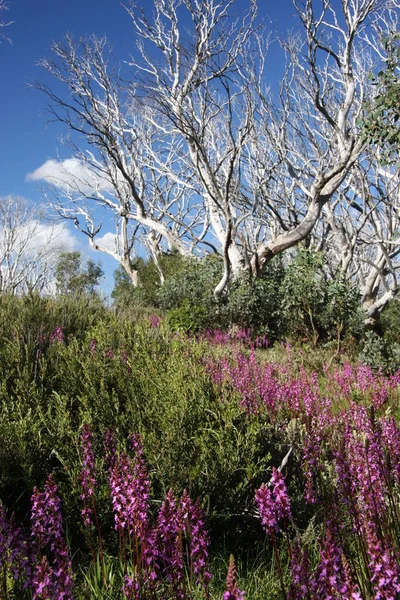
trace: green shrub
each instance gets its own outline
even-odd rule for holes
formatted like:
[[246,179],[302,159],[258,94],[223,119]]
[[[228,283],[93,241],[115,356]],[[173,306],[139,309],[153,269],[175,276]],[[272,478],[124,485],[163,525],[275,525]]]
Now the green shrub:
[[362,314],[360,308],[359,294],[351,282],[341,279],[329,279],[325,277],[323,270],[324,259],[322,254],[301,249],[286,270],[280,289],[283,300],[282,311],[285,322],[285,333],[294,340],[310,340],[315,346],[318,341],[338,340],[345,335],[360,335],[362,331]]
[[395,299],[390,301],[383,311],[380,318],[379,324],[380,330],[386,342],[390,344],[400,344],[400,300]]
[[160,257],[160,263],[166,275],[166,282],[162,286],[154,262],[141,260],[137,262],[141,281],[138,288],[134,289],[128,277],[121,270],[116,272],[116,284],[113,295],[118,311],[124,306],[130,309],[144,307],[162,311],[167,315],[168,323],[173,330],[183,332],[197,332],[209,329],[229,329],[233,326],[250,330],[256,335],[265,333],[271,342],[288,338],[294,340],[311,340],[314,345],[319,341],[339,340],[349,334],[358,337],[362,334],[362,317],[359,304],[359,295],[355,287],[345,280],[326,279],[323,272],[324,256],[301,249],[286,269],[278,257],[268,264],[263,274],[257,278],[251,278],[247,272],[231,281],[221,301],[217,303],[214,297],[214,290],[222,275],[222,261],[217,257],[209,256],[204,259],[189,259],[173,255]]
[[[222,402],[203,365],[207,346],[170,331],[162,325],[156,327],[147,319],[134,323],[106,312],[103,317],[98,313],[91,323],[88,315],[79,317],[82,330],[66,335],[64,342],[56,339],[41,345],[38,324],[30,337],[11,334],[24,326],[27,332],[33,325],[33,315],[19,299],[9,301],[9,333],[0,349],[1,388],[0,393],[0,496],[9,508],[17,501],[21,515],[28,515],[30,495],[34,486],[42,484],[50,471],[54,472],[61,491],[66,513],[69,517],[72,540],[80,539],[79,492],[76,488],[80,468],[79,437],[82,424],[91,423],[97,440],[97,455],[102,456],[102,441],[107,428],[114,428],[120,445],[125,446],[133,431],[142,434],[156,499],[161,498],[171,486],[179,494],[186,488],[194,498],[200,496],[207,505],[211,528],[231,530],[230,515],[245,510],[254,489],[261,482],[270,458],[270,437],[255,420],[245,417],[236,397]],[[58,319],[67,306],[64,298],[57,302],[41,302],[38,322],[50,328],[55,314]],[[65,327],[65,333],[78,325],[71,320]],[[104,477],[102,498],[109,498]],[[81,299],[72,314],[80,315]],[[112,531],[112,523],[103,522],[106,531]],[[110,515],[105,504],[101,514]]]
[[384,373],[393,373],[400,369],[400,343],[389,343],[386,339],[381,337],[377,332],[371,331],[367,331],[363,339],[360,352],[358,358],[362,363],[367,365],[377,371],[381,371]]
[[[111,295],[115,305],[119,310],[129,306],[137,306],[157,308],[160,304],[158,294],[162,287],[159,270],[152,259],[136,258],[133,265],[138,272],[138,277],[139,285],[134,287],[129,276],[121,265],[114,273],[114,288]],[[179,273],[186,268],[187,260],[178,254],[174,253],[161,255],[158,259],[159,265],[164,277],[167,281]]]
[[267,267],[263,275],[259,278],[237,280],[232,283],[229,296],[229,301],[223,308],[225,315],[225,322],[244,328],[250,329],[256,334],[266,334],[270,342],[279,339],[285,328],[285,323],[282,310],[283,298],[281,286],[285,273],[282,263],[279,259],[274,259]]

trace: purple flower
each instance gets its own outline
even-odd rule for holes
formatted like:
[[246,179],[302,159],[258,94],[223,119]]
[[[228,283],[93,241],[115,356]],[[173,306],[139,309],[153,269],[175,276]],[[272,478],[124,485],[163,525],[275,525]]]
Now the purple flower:
[[355,600],[361,598],[358,586],[353,582],[348,568],[343,568],[346,563],[342,548],[339,542],[336,527],[333,523],[328,522],[324,538],[319,540],[320,544],[320,562],[315,572],[311,586],[316,598],[329,598],[336,599],[347,598]]
[[160,323],[160,319],[157,315],[153,314],[149,316],[150,327],[154,328],[158,327]]
[[89,345],[90,347],[90,353],[92,357],[92,359],[95,355],[97,351],[97,340],[93,338],[92,338]]
[[139,436],[134,436],[132,442],[135,453],[133,461],[131,461],[126,452],[115,458],[114,464],[110,467],[110,473],[109,477],[110,483],[115,524],[115,528],[120,531],[126,530],[132,536],[143,538],[146,534],[148,522],[148,509],[150,489],[150,485],[143,455],[143,448]]
[[291,560],[290,561],[290,567],[292,578],[292,582],[289,589],[288,598],[291,600],[297,600],[300,598],[305,598],[309,596],[311,587],[310,576],[310,568],[307,551],[301,548],[300,542],[296,540],[293,544]]
[[390,465],[395,481],[400,485],[400,431],[394,418],[382,419],[382,435],[389,459],[390,459]]
[[19,580],[23,582],[24,589],[26,589],[31,585],[32,579],[32,566],[35,560],[30,543],[23,534],[21,529],[14,524],[13,519],[7,520],[4,508],[0,503],[0,570],[4,565],[8,565],[14,580]]
[[236,567],[233,555],[230,556],[228,571],[226,582],[226,589],[223,594],[223,600],[244,600],[245,592],[240,590],[237,585],[236,578]]
[[370,559],[369,566],[372,574],[371,581],[374,587],[375,595],[375,600],[396,600],[400,591],[400,557],[390,545],[388,539],[384,542],[380,540],[374,527],[367,523],[367,532],[368,554]]
[[122,590],[124,595],[127,600],[141,600],[139,583],[137,577],[125,575],[124,578],[124,582]]
[[278,526],[275,509],[275,504],[271,490],[263,483],[260,488],[256,491],[255,498],[256,503],[260,514],[262,524],[267,533],[270,534],[278,530]]
[[[73,581],[72,576],[72,565],[63,529],[61,511],[61,503],[58,493],[58,488],[50,474],[43,492],[39,492],[36,487],[32,496],[32,509],[31,513],[32,529],[32,535],[37,556],[41,560],[36,565],[33,577],[34,600],[52,598],[67,600],[72,600]],[[46,548],[52,561],[51,565],[48,559],[42,556],[42,551]]]
[[256,492],[255,499],[260,515],[262,524],[269,535],[278,532],[278,527],[279,521],[290,519],[291,515],[290,501],[283,475],[277,469],[273,468],[271,480],[272,490],[263,483],[261,487]]
[[275,500],[275,506],[277,521],[288,520],[292,518],[291,512],[290,499],[288,494],[286,485],[285,480],[283,475],[280,471],[273,467],[271,480],[273,485],[273,493]]
[[65,338],[64,337],[63,329],[59,324],[52,332],[50,335],[50,344],[59,343],[63,343]]
[[55,576],[53,568],[49,564],[47,559],[44,555],[37,565],[36,563],[33,578],[33,600],[51,600],[55,599],[55,591],[54,580]]
[[172,490],[170,490],[163,501],[157,520],[157,528],[159,537],[160,555],[163,570],[171,584],[174,593],[174,597],[178,600],[184,598],[182,583],[184,573],[182,551],[182,513],[178,512],[177,502]]
[[94,491],[96,484],[95,462],[95,458],[93,450],[93,436],[91,428],[89,424],[85,424],[82,429],[81,438],[81,443],[83,455],[83,467],[79,479],[82,491],[81,496],[84,506],[81,513],[86,527],[89,527],[92,523],[93,508],[92,507]]
[[121,358],[122,362],[126,365],[127,369],[127,370],[130,374],[132,370],[130,365],[129,364],[128,354],[127,353],[125,348],[124,347],[121,351]]
[[182,530],[186,526],[188,536],[190,539],[190,553],[191,565],[193,572],[196,577],[196,585],[202,584],[205,590],[211,578],[211,575],[208,569],[209,545],[209,537],[204,524],[205,517],[198,498],[194,506],[185,489],[180,501],[179,511],[182,521]]

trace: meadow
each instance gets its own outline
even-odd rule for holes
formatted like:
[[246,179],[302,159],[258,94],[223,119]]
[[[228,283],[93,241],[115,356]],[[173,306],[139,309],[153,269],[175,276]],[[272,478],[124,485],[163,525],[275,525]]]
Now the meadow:
[[0,303],[0,409],[0,597],[5,600],[101,599],[170,600],[264,600],[397,599],[400,593],[400,430],[400,372],[386,373],[356,361],[350,352],[269,343],[267,339],[237,328],[229,333],[211,330],[195,336],[173,331],[159,315],[133,311],[118,316],[95,299],[1,298]]

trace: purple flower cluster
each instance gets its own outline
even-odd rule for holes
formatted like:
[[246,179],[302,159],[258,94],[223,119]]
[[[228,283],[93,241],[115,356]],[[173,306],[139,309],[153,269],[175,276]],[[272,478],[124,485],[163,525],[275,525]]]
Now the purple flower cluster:
[[84,506],[81,512],[86,528],[92,525],[93,505],[93,498],[96,485],[95,458],[93,448],[93,436],[91,428],[89,424],[85,424],[82,429],[81,438],[81,444],[83,456],[83,467],[79,479],[82,491],[81,496]]
[[292,581],[289,590],[288,596],[289,600],[298,600],[301,598],[306,598],[310,597],[311,589],[311,580],[309,559],[307,550],[303,548],[298,540],[295,540],[292,547],[292,553],[290,561],[290,568],[292,577]]
[[186,491],[178,501],[171,489],[163,500],[155,525],[151,525],[149,512],[150,496],[150,483],[145,463],[143,447],[140,436],[134,435],[132,439],[133,459],[124,452],[117,454],[114,435],[108,430],[105,441],[106,455],[115,525],[115,529],[119,532],[121,556],[126,556],[125,545],[129,544],[129,554],[132,558],[131,564],[125,563],[126,571],[123,590],[126,598],[141,599],[140,590],[154,590],[167,582],[173,597],[177,599],[184,598],[185,557],[189,557],[189,568],[193,575],[194,584],[207,589],[211,576],[208,570],[208,553],[209,539],[204,523],[204,515],[199,502],[193,504]]
[[37,560],[32,579],[33,596],[34,600],[54,599],[65,600],[72,600],[73,581],[72,576],[72,566],[62,524],[61,503],[58,493],[58,488],[50,474],[43,492],[39,492],[35,487],[32,497],[32,507],[31,516],[33,545],[36,552]]
[[209,546],[210,540],[205,525],[205,516],[200,504],[199,498],[194,505],[190,504],[189,516],[189,527],[191,538],[191,543],[190,556],[194,574],[196,578],[196,584],[201,585],[206,589],[208,584],[211,579],[211,575],[209,571]]
[[184,574],[182,530],[183,530],[182,515],[178,508],[178,503],[171,489],[163,501],[157,520],[157,530],[159,539],[160,557],[162,569],[171,585],[174,596],[177,600],[184,598],[183,582]]
[[160,324],[161,320],[159,319],[161,318],[154,314],[153,314],[149,316],[149,322],[151,327],[153,328],[157,328]]
[[4,568],[9,568],[14,580],[22,582],[24,590],[31,586],[33,572],[33,567],[35,559],[31,545],[22,532],[21,528],[17,527],[12,519],[7,519],[4,507],[0,503],[0,570]]
[[367,524],[368,553],[370,560],[369,567],[372,574],[371,581],[374,587],[375,595],[375,600],[395,600],[399,598],[400,590],[400,568],[399,555],[394,550],[390,543],[381,541],[378,536],[376,529]]
[[105,358],[109,359],[113,359],[114,358],[114,354],[112,350],[110,348],[106,348],[105,353]]
[[50,337],[50,344],[59,343],[63,343],[65,338],[63,330],[63,328],[59,325],[51,332]]
[[345,568],[345,560],[343,551],[338,540],[337,531],[335,526],[328,522],[324,538],[320,539],[320,562],[312,578],[311,585],[315,598],[329,598],[339,600],[343,598],[355,600],[361,600],[360,591],[357,584],[353,581],[348,568]]
[[290,500],[288,495],[284,477],[281,472],[274,468],[273,469],[271,480],[271,488],[264,484],[256,491],[255,499],[260,515],[262,524],[269,535],[278,532],[278,526],[280,522],[291,519],[291,511]]
[[120,532],[126,531],[132,537],[145,538],[148,522],[149,499],[150,493],[150,485],[143,457],[143,449],[139,438],[136,435],[133,439],[133,447],[135,451],[135,456],[133,462],[126,453],[122,453],[114,458],[114,462],[110,470],[109,477],[115,524],[115,529]]
[[[380,374],[374,374],[370,368],[363,365],[354,368],[347,364],[340,370],[332,372],[325,368],[326,382],[324,392],[320,389],[317,373],[307,374],[304,368],[298,368],[299,374],[297,378],[293,376],[292,356],[289,349],[286,363],[262,363],[257,360],[253,346],[246,355],[238,347],[234,347],[231,358],[211,358],[205,361],[205,366],[214,383],[222,387],[222,395],[232,390],[239,395],[241,405],[248,413],[258,413],[263,406],[274,417],[279,410],[288,410],[293,417],[304,414],[309,417],[314,417],[323,413],[331,418],[330,403],[323,393],[327,393],[338,402],[342,400],[347,403],[362,395],[365,402],[369,402],[377,409],[381,408],[399,384],[400,372],[387,378]],[[212,340],[215,334],[209,331],[207,339]],[[221,334],[221,339],[229,334]]]
[[227,576],[226,583],[226,589],[223,594],[223,600],[244,600],[245,592],[240,590],[237,585],[236,576],[236,567],[233,555],[230,556]]
[[97,352],[97,340],[93,338],[90,341],[89,348],[90,346],[90,353],[93,359]]
[[254,337],[254,331],[249,328],[245,328],[241,329],[232,329],[230,332],[217,329],[210,329],[201,334],[198,339],[207,341],[208,343],[216,345],[237,345],[246,346],[253,349],[256,348],[267,348],[269,344],[266,335],[258,336]]
[[287,409],[294,417],[304,410],[308,416],[318,413],[324,403],[316,374],[307,375],[303,368],[299,377],[295,379],[291,376],[287,365],[279,365],[271,363],[259,363],[253,347],[247,355],[234,350],[232,359],[222,358],[217,361],[213,359],[206,362],[206,368],[215,384],[222,386],[223,392],[231,390],[239,395],[241,405],[248,413],[255,414],[259,412],[261,408],[266,408],[272,418],[279,410]]
[[381,372],[374,373],[370,367],[362,364],[353,367],[346,362],[342,370],[327,374],[332,389],[331,393],[337,397],[351,398],[361,394],[365,400],[369,400],[372,405],[376,408],[382,407],[389,397],[390,393],[398,387],[400,378],[400,371],[389,377],[384,377]]

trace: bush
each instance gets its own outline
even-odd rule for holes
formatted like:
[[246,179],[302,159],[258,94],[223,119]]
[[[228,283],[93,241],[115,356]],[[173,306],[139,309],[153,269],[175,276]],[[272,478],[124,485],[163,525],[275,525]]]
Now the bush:
[[385,340],[389,344],[400,344],[400,300],[395,299],[390,301],[383,311],[379,323],[380,330]]
[[[121,265],[114,273],[114,279],[115,283],[111,296],[117,309],[136,306],[156,308],[160,306],[158,294],[162,286],[160,278],[160,274],[157,267],[152,259],[145,260],[141,258],[137,258],[132,265],[138,270],[138,277],[139,285],[134,287],[129,276]],[[164,276],[167,281],[185,268],[188,261],[178,254],[174,253],[161,255],[158,260]]]
[[224,307],[225,313],[225,322],[234,324],[242,328],[248,328],[256,334],[265,334],[270,342],[279,339],[285,327],[282,309],[283,297],[281,286],[285,273],[283,266],[280,259],[276,259],[267,266],[261,278],[234,281],[231,286],[228,304]]
[[166,282],[162,286],[153,261],[138,261],[141,284],[136,290],[121,271],[116,271],[116,286],[113,292],[113,297],[119,310],[124,306],[132,308],[145,307],[163,311],[167,316],[170,327],[175,331],[195,333],[209,329],[227,330],[233,327],[250,330],[255,335],[265,334],[271,342],[288,337],[293,340],[310,340],[315,344],[319,341],[339,340],[349,334],[360,337],[362,330],[362,317],[359,305],[359,294],[352,284],[344,280],[331,280],[323,276],[323,255],[300,250],[288,267],[284,268],[281,259],[277,258],[268,265],[260,278],[251,278],[246,274],[231,281],[222,300],[218,303],[214,297],[214,290],[222,275],[222,261],[217,257],[209,256],[201,260],[183,258],[175,255],[161,257],[163,270],[166,275]]
[[361,350],[358,357],[362,363],[369,366],[376,371],[381,371],[384,373],[393,373],[400,369],[400,343],[390,343],[384,338],[374,331],[367,331],[363,339]]
[[[232,512],[244,510],[251,490],[260,483],[269,458],[269,437],[253,420],[245,418],[236,400],[221,402],[214,386],[204,368],[205,345],[172,333],[169,329],[145,319],[138,323],[118,318],[107,312],[102,316],[98,313],[91,323],[80,314],[81,300],[72,312],[81,318],[79,332],[69,333],[78,324],[71,321],[52,337],[53,316],[63,314],[67,304],[72,309],[72,301],[40,302],[40,313],[18,311],[25,304],[20,299],[7,301],[8,332],[0,349],[0,365],[2,384],[0,391],[0,496],[9,508],[19,499],[19,512],[24,516],[34,485],[42,485],[50,471],[55,473],[71,523],[79,523],[76,487],[81,464],[77,443],[82,425],[90,422],[97,439],[102,440],[107,429],[115,428],[119,445],[124,446],[133,431],[140,433],[144,441],[155,495],[161,498],[171,486],[179,495],[186,487],[194,498],[200,496],[208,506],[212,527],[225,527]],[[80,538],[79,527],[70,526],[72,539]],[[112,523],[104,523],[106,530],[112,531]],[[19,336],[22,326],[26,334]]]
[[360,308],[359,294],[351,282],[341,279],[328,279],[324,276],[323,269],[324,260],[323,255],[305,250],[300,250],[285,272],[280,291],[283,299],[282,312],[285,323],[286,334],[294,340],[309,339],[315,346],[318,341],[338,340],[345,335],[360,335],[362,331],[362,314]]

